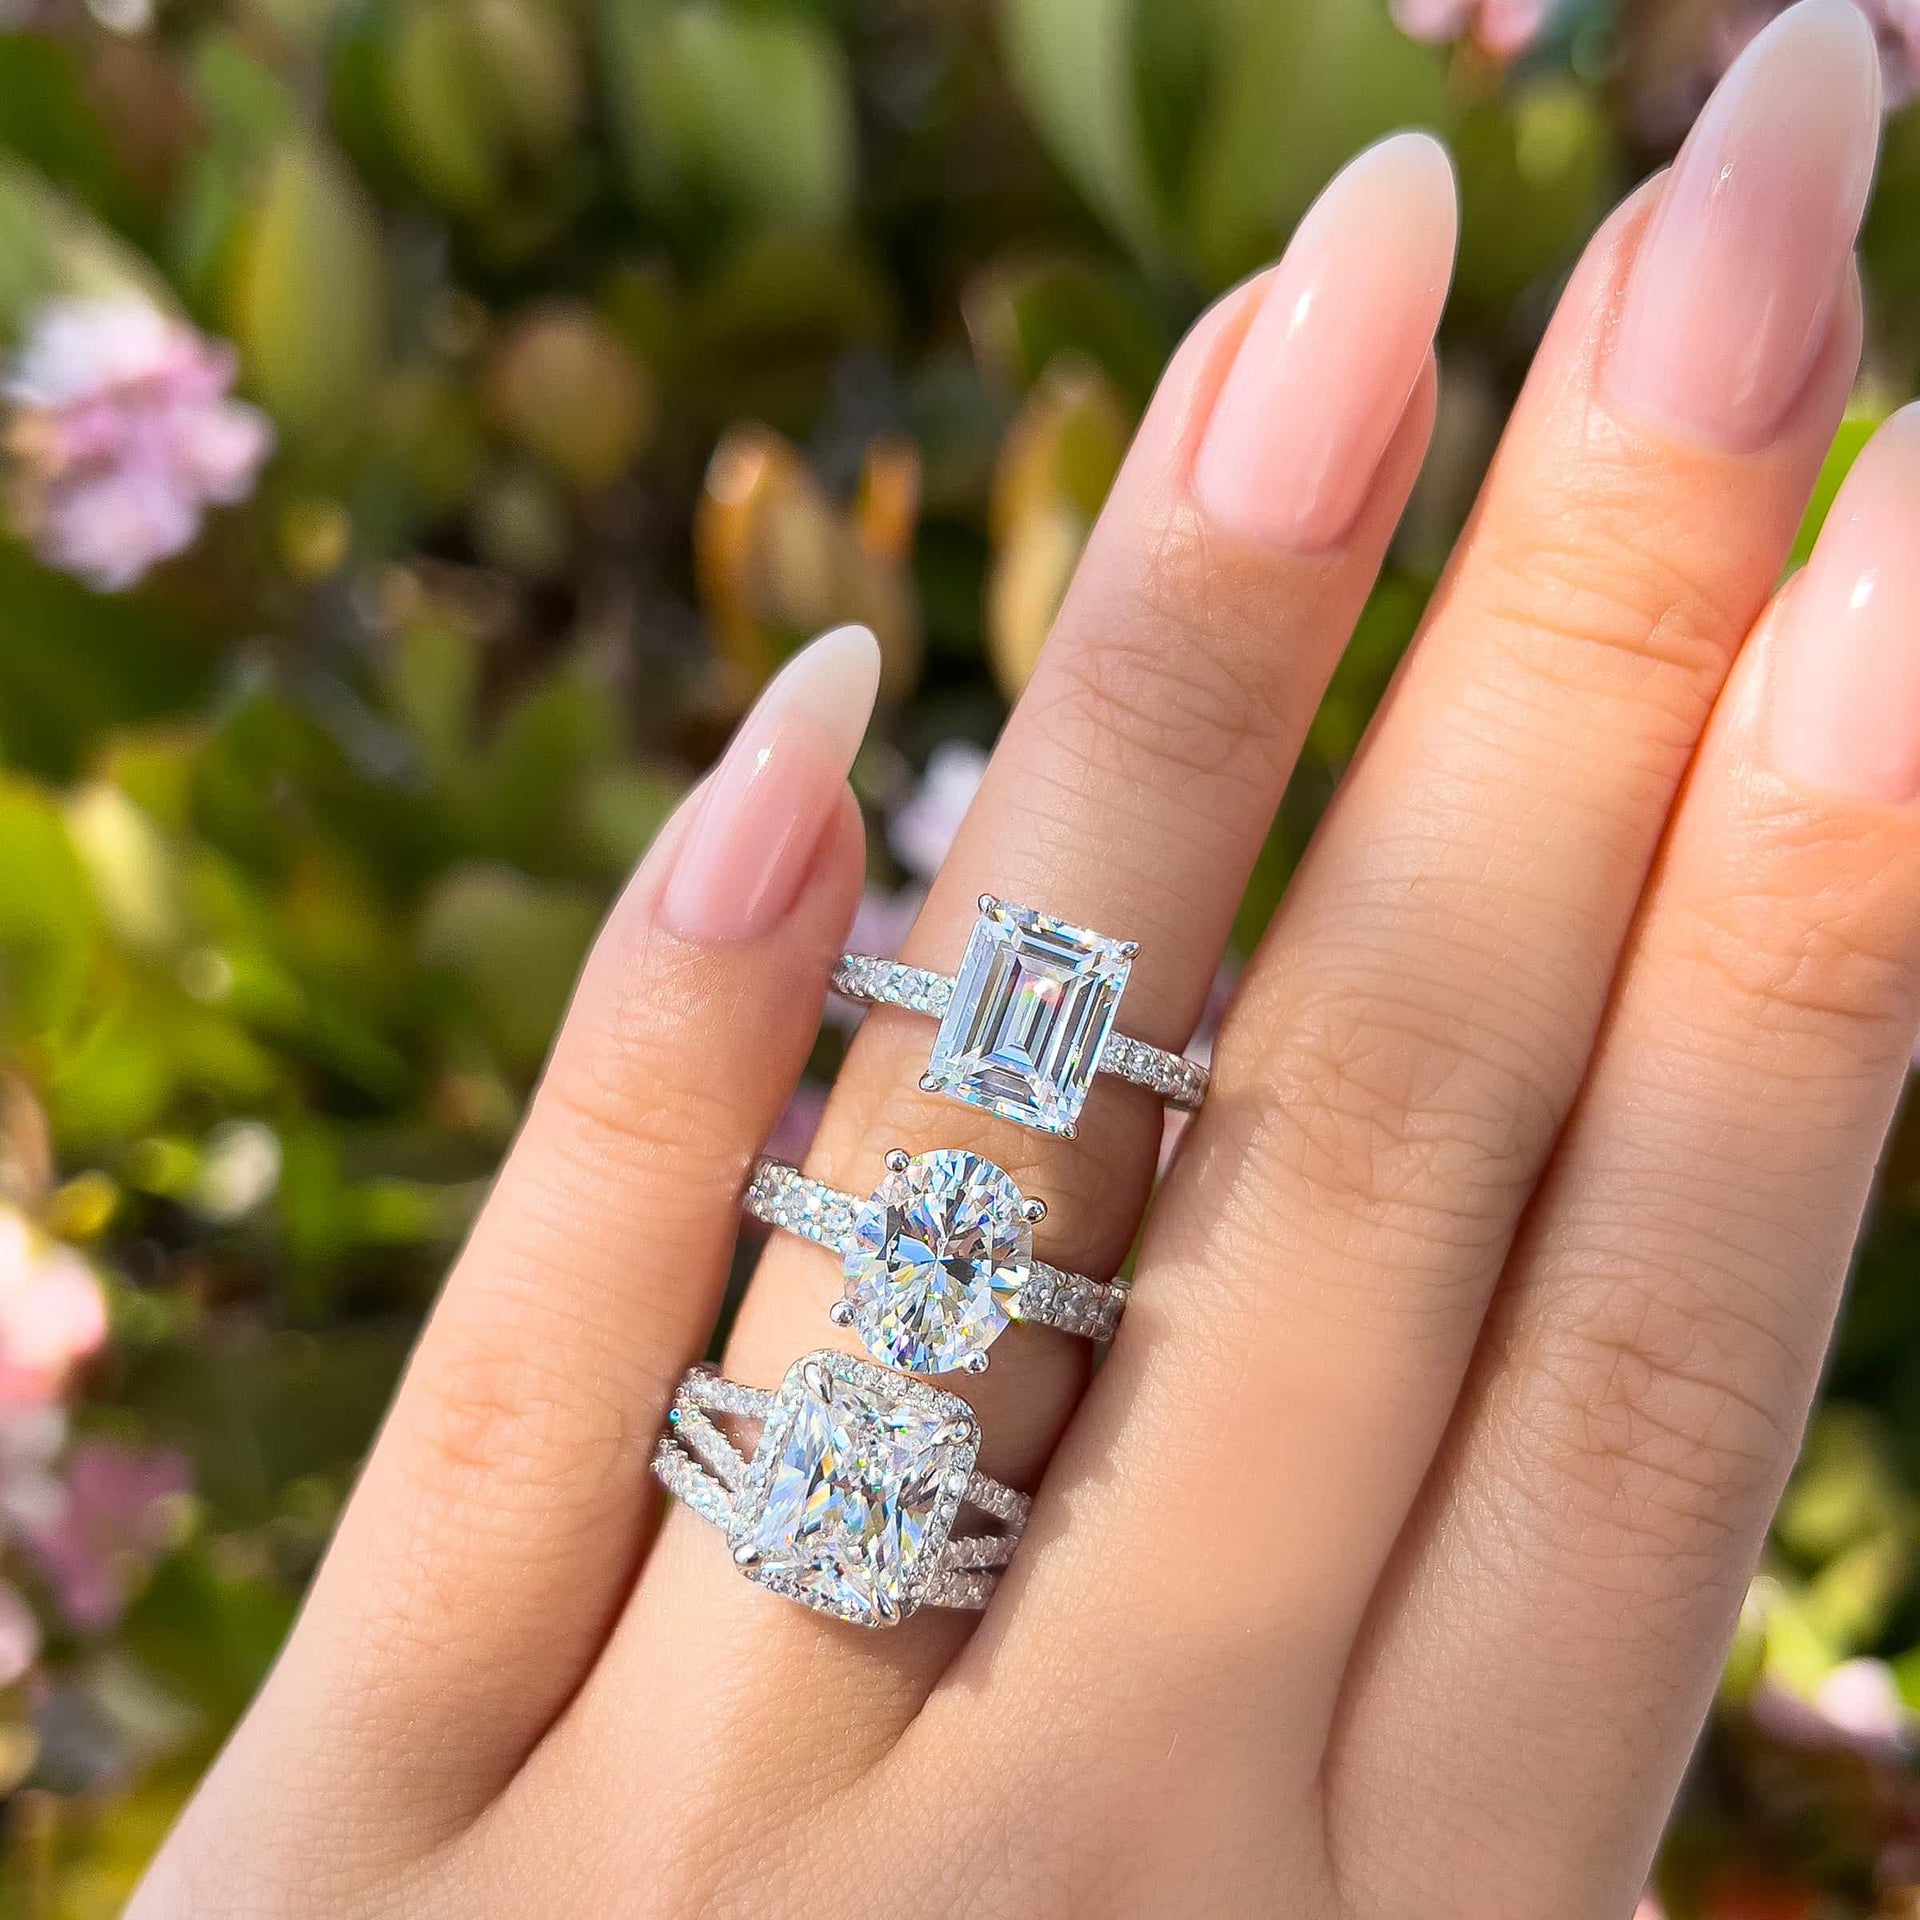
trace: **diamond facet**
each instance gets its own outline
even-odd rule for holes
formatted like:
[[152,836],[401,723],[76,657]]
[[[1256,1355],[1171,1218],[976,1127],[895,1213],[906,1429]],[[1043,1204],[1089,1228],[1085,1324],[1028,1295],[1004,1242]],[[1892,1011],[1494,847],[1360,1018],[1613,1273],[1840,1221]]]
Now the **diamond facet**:
[[817,1609],[866,1626],[887,1626],[907,1617],[921,1601],[947,1542],[978,1447],[978,1429],[964,1401],[846,1355],[822,1351],[791,1367],[767,1418],[730,1535],[736,1559],[750,1578]]
[[982,1363],[986,1350],[1007,1324],[1032,1267],[1032,1231],[1024,1198],[1010,1176],[978,1154],[941,1150],[910,1158],[903,1156],[859,1213],[843,1265],[852,1325],[874,1358],[909,1372],[942,1373]]
[[1062,1136],[1072,1133],[1110,1031],[1130,968],[1134,947],[1022,907],[984,900],[938,1032],[924,1086],[1023,1125]]

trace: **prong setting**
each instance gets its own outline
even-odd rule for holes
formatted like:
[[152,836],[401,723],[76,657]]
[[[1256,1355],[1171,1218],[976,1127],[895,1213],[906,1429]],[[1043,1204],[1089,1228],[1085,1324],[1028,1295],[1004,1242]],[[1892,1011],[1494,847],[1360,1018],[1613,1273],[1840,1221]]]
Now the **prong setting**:
[[929,1089],[1021,1124],[1057,1135],[1070,1133],[1101,1061],[1137,947],[985,895],[949,996],[929,1064]]
[[920,1381],[828,1349],[796,1361],[772,1402],[727,1524],[734,1560],[749,1579],[806,1605],[866,1627],[892,1626],[926,1603],[939,1578],[958,1512],[973,1483],[980,1425],[966,1402]]

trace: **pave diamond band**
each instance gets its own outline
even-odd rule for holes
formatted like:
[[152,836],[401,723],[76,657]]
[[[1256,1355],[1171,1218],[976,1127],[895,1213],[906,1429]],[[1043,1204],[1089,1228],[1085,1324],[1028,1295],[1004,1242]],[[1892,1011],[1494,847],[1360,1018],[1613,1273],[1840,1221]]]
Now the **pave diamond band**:
[[[844,997],[863,1004],[887,1006],[943,1019],[953,999],[954,977],[870,956],[850,953],[842,955],[832,971],[832,987]],[[1178,1110],[1195,1111],[1202,1105],[1210,1082],[1207,1068],[1198,1062],[1112,1031],[1102,1048],[1096,1070],[1152,1092]]]
[[[655,1474],[669,1492],[727,1535],[736,1565],[748,1579],[821,1612],[868,1628],[895,1625],[923,1606],[978,1610],[985,1607],[1029,1517],[1030,1499],[977,1471],[978,1426],[965,1402],[921,1382],[831,1350],[807,1356],[792,1367],[778,1390],[753,1389],[728,1381],[709,1366],[695,1367],[682,1381],[652,1462]],[[759,1422],[760,1434],[749,1456],[723,1431],[721,1421]],[[963,1506],[984,1514],[993,1530],[961,1534],[954,1531]]]
[[1094,1340],[1112,1339],[1125,1304],[1126,1288],[1062,1270],[1032,1256],[1032,1227],[1045,1208],[1024,1199],[1007,1175],[980,1156],[951,1149],[918,1156],[897,1152],[887,1157],[888,1177],[868,1200],[838,1191],[775,1159],[757,1161],[743,1203],[753,1217],[826,1247],[841,1258],[847,1287],[833,1318],[855,1330],[876,1359],[911,1372],[981,1371],[987,1365],[987,1347],[1014,1321],[1041,1324]]
[[980,914],[958,972],[953,976],[859,954],[843,954],[834,971],[833,986],[848,999],[925,1014],[940,1022],[923,1087],[1040,1131],[1072,1137],[1092,1076],[1100,1071],[1145,1088],[1179,1109],[1195,1110],[1205,1097],[1209,1076],[1201,1064],[1122,1035],[1113,1025],[1136,948],[1042,914],[982,896]]

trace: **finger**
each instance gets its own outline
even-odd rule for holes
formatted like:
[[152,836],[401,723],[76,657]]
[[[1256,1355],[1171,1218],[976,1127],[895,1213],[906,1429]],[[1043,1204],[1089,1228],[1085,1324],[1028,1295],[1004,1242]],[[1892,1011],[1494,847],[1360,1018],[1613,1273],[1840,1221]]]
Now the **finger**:
[[[1125,1613],[1138,1658],[1124,1668],[1131,1712],[1141,1711],[1141,1673],[1160,1676],[1171,1713],[1206,1672],[1250,1735],[1274,1742],[1301,1780],[1315,1772],[1352,1634],[1442,1434],[1510,1235],[1579,1083],[1638,892],[1725,667],[1775,579],[1847,391],[1859,343],[1849,251],[1869,178],[1877,101],[1875,50],[1852,9],[1819,1],[1776,24],[1737,68],[1670,180],[1616,217],[1576,276],[1511,426],[1459,561],[1246,979],[1216,1049],[1213,1094],[1154,1213],[1136,1287],[1134,1338],[1114,1353],[1054,1469],[1077,1551],[1038,1554],[1014,1576],[1009,1632],[1030,1628],[1034,1647],[998,1661],[993,1686],[1014,1694],[1067,1661],[1089,1686],[1063,1688],[1090,1731],[1119,1679],[1101,1669],[1109,1637],[1086,1629],[1088,1591]],[[1743,324],[1772,343],[1716,401],[1664,365],[1638,332],[1651,302],[1667,349],[1708,377]],[[1268,1658],[1247,1674],[1249,1634]],[[1197,1620],[1193,1569],[1209,1572]],[[1142,1620],[1167,1643],[1140,1647]]]
[[[792,1090],[815,1033],[829,968],[858,896],[862,831],[845,778],[874,699],[879,657],[871,635],[853,627],[825,637],[787,666],[747,719],[723,763],[665,831],[600,935],[524,1130],[444,1291],[291,1643],[224,1767],[230,1775],[345,1783],[388,1818],[404,1803],[416,1820],[456,1822],[512,1771],[599,1649],[657,1508],[646,1478],[649,1451],[680,1374],[708,1343],[728,1267],[744,1170]],[[436,1762],[396,1782],[380,1769],[384,1728]]]
[[[984,890],[1141,943],[1120,1016],[1128,1032],[1178,1047],[1203,1003],[1235,908],[1325,681],[1367,593],[1419,462],[1431,416],[1430,344],[1451,260],[1452,184],[1443,154],[1427,139],[1407,138],[1365,156],[1329,193],[1275,276],[1223,301],[1181,348],[1140,431],[1045,651],[906,951],[910,961],[951,968]],[[659,1771],[659,1756],[640,1750],[632,1702],[701,1719],[737,1766],[749,1724],[766,1740],[766,1700],[781,1697],[847,1726],[819,1747],[823,1764],[851,1768],[890,1738],[952,1648],[957,1622],[930,1615],[880,1640],[777,1604],[737,1575],[709,1532],[675,1521],[583,1706],[583,1749],[611,1740],[642,1773]],[[871,1191],[887,1148],[975,1147],[1050,1207],[1035,1247],[1045,1260],[1106,1278],[1125,1252],[1153,1171],[1161,1118],[1149,1096],[1105,1080],[1092,1090],[1075,1141],[1056,1141],[921,1093],[932,1027],[895,1012],[870,1017],[832,1098],[809,1168],[844,1189]],[[1084,1378],[1084,1354],[1060,1334],[1016,1327],[994,1347],[991,1372],[968,1386],[988,1436],[987,1470],[1024,1485],[1036,1469]],[[776,1382],[796,1356],[836,1340],[825,1311],[842,1287],[838,1263],[815,1247],[776,1241],[748,1291],[727,1370],[754,1383]],[[733,1656],[718,1675],[708,1642]],[[697,1793],[695,1767],[673,1789]]]
[[[1630,1907],[1690,1749],[1809,1404],[1878,1152],[1908,1068],[1920,997],[1920,409],[1887,426],[1855,467],[1811,563],[1740,668],[1676,825],[1580,1104],[1517,1246],[1437,1476],[1403,1544],[1363,1682],[1348,1704],[1334,1791],[1335,1841],[1355,1863],[1372,1861],[1380,1911],[1417,1890],[1463,1884],[1461,1834],[1474,1822],[1476,1875],[1494,1859],[1504,1912],[1602,1916]],[[1378,1813],[1417,1778],[1433,1815],[1390,1835]]]

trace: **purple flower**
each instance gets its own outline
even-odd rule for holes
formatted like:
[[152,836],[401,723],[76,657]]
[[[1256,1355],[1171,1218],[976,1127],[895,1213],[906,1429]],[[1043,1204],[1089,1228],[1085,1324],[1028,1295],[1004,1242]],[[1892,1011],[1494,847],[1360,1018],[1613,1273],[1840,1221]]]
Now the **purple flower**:
[[[1885,87],[1885,102],[1889,111],[1898,110],[1920,95],[1920,0],[1853,0],[1873,26],[1881,50]],[[1786,0],[1740,0],[1717,21],[1710,52],[1714,78],[1725,71],[1748,43],[1785,7]]]
[[818,1083],[802,1079],[789,1101],[766,1144],[765,1151],[774,1158],[797,1164],[803,1160],[815,1134],[825,1106],[826,1092]]
[[[1720,0],[1678,44],[1662,52],[1656,72],[1643,77],[1633,106],[1641,133],[1655,142],[1676,139],[1686,131],[1720,77],[1756,35],[1783,10],[1788,0]],[[1920,0],[1854,0],[1875,30],[1882,57],[1885,105],[1891,113],[1920,97]]]
[[64,1502],[64,1490],[52,1470],[66,1443],[67,1417],[64,1409],[56,1405],[0,1407],[0,1543],[11,1535],[51,1522]]
[[929,757],[924,775],[915,791],[895,813],[888,829],[889,844],[902,863],[922,880],[931,880],[945,859],[984,776],[989,756],[984,749],[968,741],[950,741],[937,746]]
[[16,1209],[0,1207],[0,1412],[50,1403],[58,1397],[75,1367],[102,1344],[107,1334],[107,1307],[100,1281],[76,1251],[40,1235]]
[[1484,51],[1500,60],[1512,59],[1528,49],[1546,28],[1558,0],[1390,0],[1394,22],[1411,37],[1425,41],[1448,42],[1471,39]]
[[41,1635],[35,1616],[20,1593],[10,1582],[0,1579],[0,1686],[12,1686],[32,1669],[40,1651]]
[[77,1444],[69,1458],[62,1498],[54,1511],[26,1529],[27,1542],[58,1595],[63,1612],[80,1631],[100,1631],[117,1623],[134,1582],[171,1541],[176,1526],[175,1505],[191,1484],[187,1461],[172,1450],[134,1450],[108,1441],[92,1440]]
[[207,507],[245,499],[272,446],[272,427],[258,410],[228,397],[237,371],[234,352],[138,297],[55,301],[41,308],[0,390],[12,410],[7,432],[12,520],[45,561],[106,593],[132,586],[155,564],[190,546]]

